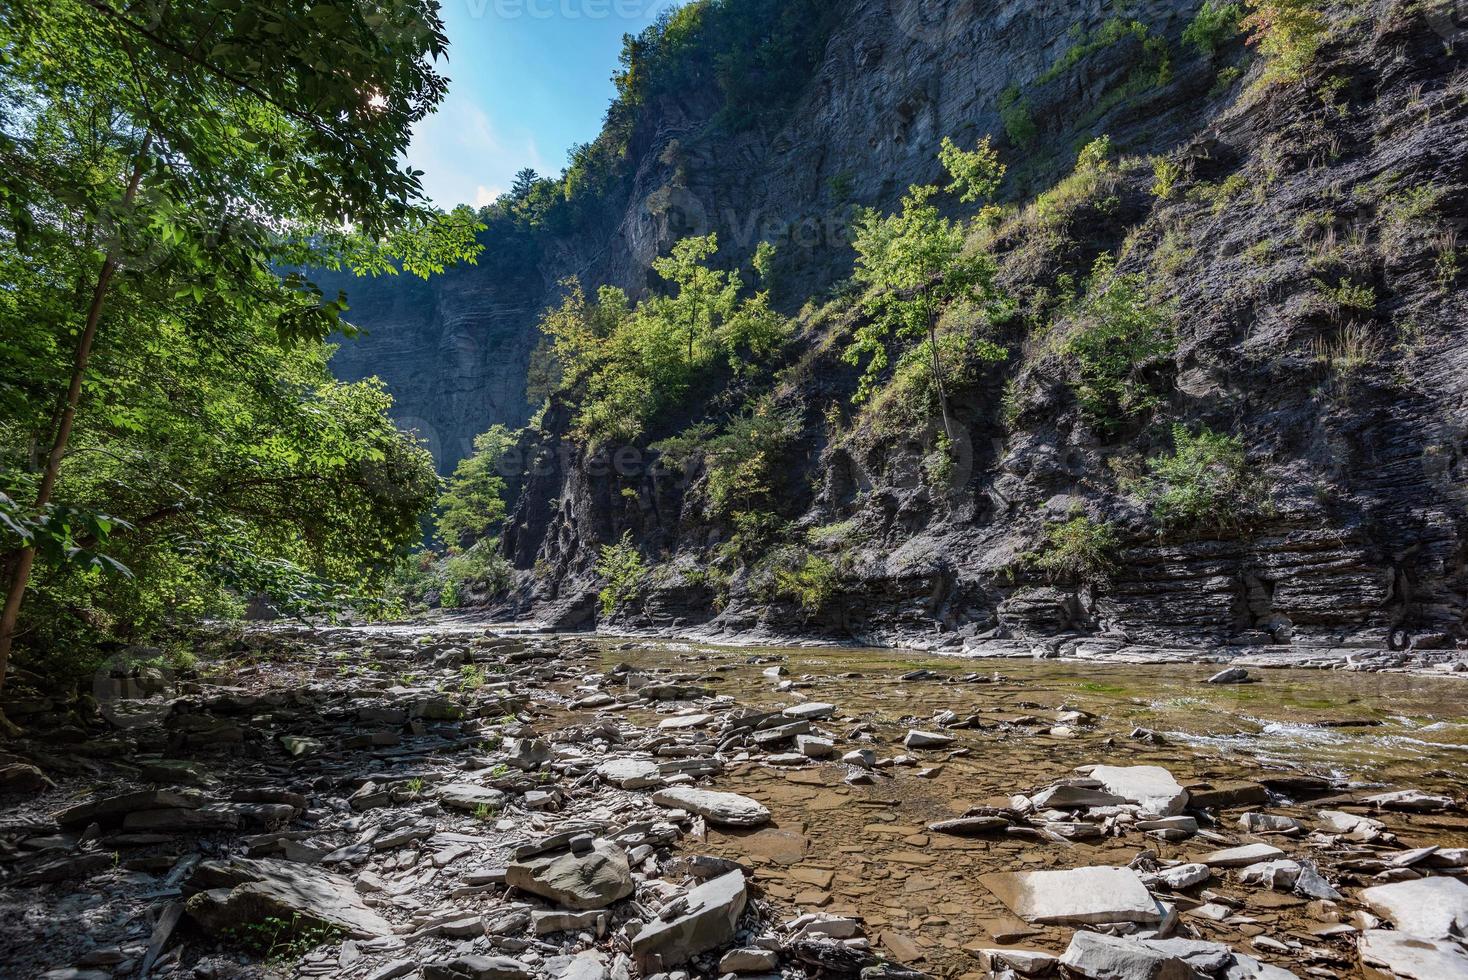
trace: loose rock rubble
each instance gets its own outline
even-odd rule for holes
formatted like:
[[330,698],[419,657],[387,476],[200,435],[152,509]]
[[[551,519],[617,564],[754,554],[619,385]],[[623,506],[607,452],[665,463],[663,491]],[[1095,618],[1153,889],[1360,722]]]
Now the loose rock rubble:
[[[1425,979],[1468,974],[1467,826],[1455,797],[1408,788],[1347,787],[1311,773],[1275,770],[1251,780],[1190,781],[1161,764],[1126,764],[1094,713],[1063,705],[1052,715],[904,714],[896,725],[799,694],[813,682],[755,654],[715,658],[757,671],[759,690],[725,694],[727,672],[704,653],[672,651],[657,668],[619,663],[589,640],[467,631],[440,635],[290,627],[248,633],[214,676],[153,687],[124,705],[74,705],[30,713],[32,735],[0,760],[11,805],[0,828],[0,924],[8,944],[6,975],[62,978],[155,976],[602,980],[743,975],[898,978],[941,976],[1268,979],[1351,976],[1363,963],[1383,975]],[[971,756],[1032,734],[1107,751],[1056,779],[1027,787],[1025,767],[1002,768],[1010,795],[909,826],[880,816],[837,852],[809,854],[812,819],[853,806],[881,814]],[[969,885],[980,907],[955,905],[942,914],[976,917],[988,941],[935,947],[850,904],[890,888],[916,898],[938,887],[936,864],[944,857],[988,856]],[[855,873],[876,841],[896,842],[882,858],[913,870],[885,885]],[[1402,821],[1432,818],[1445,829],[1441,843],[1401,840]],[[999,677],[948,677],[926,670],[906,672],[896,683],[999,684]],[[768,786],[810,787],[802,793],[763,793]],[[1166,739],[1129,742],[1156,754]]]

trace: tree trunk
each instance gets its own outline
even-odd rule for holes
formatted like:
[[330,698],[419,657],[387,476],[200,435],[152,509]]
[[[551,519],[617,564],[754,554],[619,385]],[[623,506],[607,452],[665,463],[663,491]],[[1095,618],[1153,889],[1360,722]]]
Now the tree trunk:
[[[99,271],[82,331],[76,346],[70,383],[58,417],[54,436],[33,509],[40,515],[50,501],[68,445],[89,360],[95,340],[108,289],[118,263],[117,251],[109,250]],[[0,692],[3,688],[20,611],[35,557],[35,547],[28,547],[20,550],[10,570],[3,610],[0,614]],[[124,211],[134,202],[153,137],[148,133],[143,140],[122,201]]]
[[933,377],[938,394],[945,435],[951,445],[954,441],[953,430],[946,391],[943,379],[936,335],[936,327],[931,296],[925,294],[925,307]]
[[693,288],[694,292],[693,303],[688,332],[687,365],[688,370],[692,372],[694,349],[694,337],[698,312],[698,295],[697,291],[698,273],[695,269],[693,281]]

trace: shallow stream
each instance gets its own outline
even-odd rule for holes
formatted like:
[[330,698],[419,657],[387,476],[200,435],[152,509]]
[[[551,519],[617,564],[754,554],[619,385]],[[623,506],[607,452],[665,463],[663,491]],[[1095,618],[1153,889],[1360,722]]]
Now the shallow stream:
[[[898,957],[950,976],[974,971],[975,960],[962,949],[1007,943],[1054,951],[1063,950],[1070,930],[1023,927],[979,880],[987,872],[1129,863],[1145,845],[1165,859],[1192,860],[1221,845],[1196,837],[1176,844],[1132,835],[1068,843],[1022,837],[962,838],[929,833],[925,826],[979,805],[1006,805],[1011,794],[1032,792],[1088,763],[1164,765],[1183,785],[1231,783],[1296,770],[1351,782],[1351,792],[1305,802],[1278,800],[1267,809],[1306,821],[1322,806],[1365,813],[1352,799],[1370,794],[1367,784],[1461,793],[1468,776],[1468,681],[1400,674],[1297,670],[1256,671],[1257,683],[1229,686],[1203,684],[1218,665],[1109,665],[1056,661],[971,661],[882,650],[738,648],[615,642],[604,649],[605,668],[621,663],[692,679],[747,706],[774,707],[812,699],[837,705],[837,719],[819,724],[848,744],[867,730],[879,760],[905,754],[901,741],[909,728],[934,728],[933,716],[948,709],[984,727],[948,731],[958,739],[947,751],[914,753],[921,765],[878,768],[874,785],[849,786],[840,763],[786,770],[752,762],[727,772],[716,788],[755,796],[775,813],[775,824],[747,834],[710,831],[706,849],[747,863],[768,896],[791,907],[861,914],[873,934]],[[1335,972],[1354,962],[1348,940],[1314,935],[1332,924],[1331,911],[1289,894],[1239,886],[1219,873],[1215,890],[1240,906],[1227,923],[1192,918],[1182,900],[1183,922],[1195,932],[1297,970],[1312,965]],[[1405,845],[1468,846],[1468,817],[1445,815],[1378,814]],[[1234,810],[1225,812],[1216,830],[1239,842],[1262,839],[1240,833]],[[1330,865],[1337,855],[1320,853],[1321,867],[1339,883],[1365,881]],[[1055,730],[1057,712],[1076,708],[1095,718]],[[1255,935],[1300,945],[1287,954],[1249,944]],[[1310,855],[1309,839],[1279,844],[1292,854]],[[1161,735],[1162,745],[1132,737],[1139,726]],[[777,664],[789,671],[782,679],[764,673]],[[903,680],[903,675],[924,670],[938,676]]]

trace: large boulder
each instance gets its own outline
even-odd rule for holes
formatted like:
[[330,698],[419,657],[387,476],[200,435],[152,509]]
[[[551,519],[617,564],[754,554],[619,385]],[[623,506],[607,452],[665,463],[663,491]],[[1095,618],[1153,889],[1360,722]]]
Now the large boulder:
[[979,880],[1017,915],[1031,922],[1050,924],[1073,925],[1121,923],[1155,924],[1163,919],[1163,911],[1135,871],[1128,868],[1097,866],[1069,870],[993,873],[982,875]]
[[704,817],[708,822],[718,825],[738,827],[753,827],[762,825],[771,819],[770,811],[757,801],[738,794],[705,790],[683,786],[661,789],[653,794],[652,800],[660,806],[682,809]]
[[625,852],[618,845],[598,839],[588,851],[579,854],[568,852],[542,855],[509,865],[506,871],[506,883],[571,909],[584,911],[606,908],[615,902],[632,894],[635,887]]
[[632,950],[646,972],[651,972],[652,958],[656,956],[658,968],[665,969],[684,963],[693,957],[731,942],[735,936],[737,924],[747,901],[744,873],[735,870],[710,880],[687,893],[684,913],[669,920],[658,920],[644,927],[633,940]]
[[391,935],[392,925],[363,903],[349,879],[306,865],[269,859],[241,860],[201,862],[190,879],[189,887],[198,890],[186,901],[185,912],[209,933],[230,933],[272,919],[293,923],[295,928],[324,927],[338,930],[357,939]]

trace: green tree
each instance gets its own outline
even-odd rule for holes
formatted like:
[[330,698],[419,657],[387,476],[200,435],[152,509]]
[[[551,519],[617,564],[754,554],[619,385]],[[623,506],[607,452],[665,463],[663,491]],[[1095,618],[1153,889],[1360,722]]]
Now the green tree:
[[1006,170],[986,136],[980,140],[974,151],[963,151],[949,137],[944,137],[940,145],[939,159],[952,180],[947,189],[965,203],[973,203],[989,200],[998,189]]
[[669,255],[653,261],[653,269],[671,287],[669,295],[652,298],[638,312],[656,322],[654,328],[677,329],[684,333],[687,347],[686,368],[691,372],[695,363],[695,344],[712,342],[716,327],[730,318],[737,306],[737,297],[741,284],[736,274],[709,269],[706,261],[718,252],[717,234],[711,233],[706,236],[683,239],[674,245]]
[[518,435],[502,425],[496,425],[474,438],[474,452],[458,464],[445,492],[438,498],[436,526],[440,539],[451,548],[465,547],[487,536],[503,519],[506,512],[505,496],[506,484],[498,468],[506,452],[514,447]]
[[790,337],[790,322],[771,308],[766,291],[740,297],[744,284],[738,273],[710,268],[708,262],[716,253],[717,239],[712,235],[678,242],[669,255],[655,261],[654,268],[664,280],[666,291],[633,306],[621,290],[604,286],[592,303],[578,282],[567,280],[561,306],[547,311],[540,322],[543,341],[533,374],[542,387],[563,393],[578,405],[574,429],[579,437],[593,443],[606,440],[630,442],[640,437],[649,419],[687,394],[693,382],[722,356],[736,373],[745,373],[768,361]]
[[[855,277],[870,288],[864,305],[870,319],[860,327],[844,355],[849,364],[865,364],[857,395],[859,402],[871,396],[889,363],[889,345],[894,339],[909,342],[925,336],[925,352],[937,394],[946,437],[951,443],[954,433],[936,324],[942,308],[961,299],[981,303],[994,299],[995,264],[989,254],[965,250],[966,226],[942,216],[933,200],[939,192],[935,186],[913,186],[903,199],[900,213],[884,216],[870,209],[858,217],[854,246],[857,253]],[[998,185],[1005,171],[985,141],[974,151],[961,151],[950,141],[944,141],[941,157],[954,182],[950,185],[968,203],[987,197]],[[988,359],[1002,359],[1002,349],[986,342],[980,355]]]
[[313,266],[426,274],[475,253],[473,214],[438,215],[424,206],[419,176],[401,162],[412,127],[441,100],[447,83],[432,65],[447,45],[433,0],[410,0],[365,11],[355,0],[324,0],[305,6],[279,0],[243,5],[231,0],[209,0],[149,7],[149,16],[99,0],[55,0],[42,4],[9,4],[0,14],[0,213],[5,317],[0,342],[17,354],[1,385],[7,413],[7,437],[22,471],[9,481],[35,534],[11,539],[4,560],[6,599],[0,618],[1,685],[41,538],[66,538],[55,519],[68,510],[62,468],[88,470],[102,453],[72,453],[84,399],[102,414],[121,376],[95,377],[92,357],[121,348],[106,339],[126,316],[144,325],[169,319],[214,337],[255,323],[262,312],[282,342],[318,343],[336,329],[350,333],[344,296],[325,297],[300,269]]
[[510,196],[513,201],[522,201],[530,196],[540,179],[535,170],[531,168],[523,168],[515,174],[510,192]]

